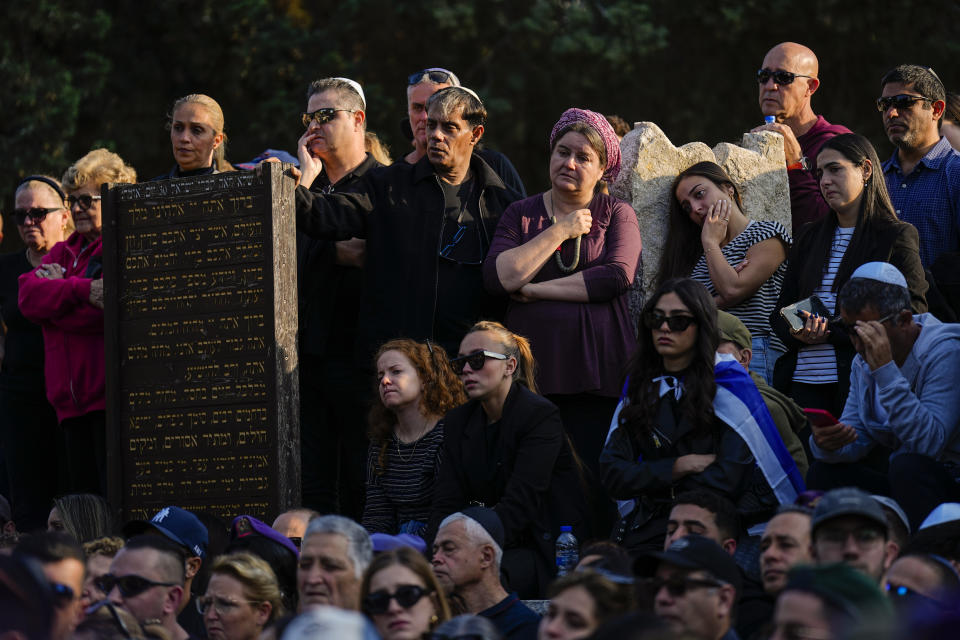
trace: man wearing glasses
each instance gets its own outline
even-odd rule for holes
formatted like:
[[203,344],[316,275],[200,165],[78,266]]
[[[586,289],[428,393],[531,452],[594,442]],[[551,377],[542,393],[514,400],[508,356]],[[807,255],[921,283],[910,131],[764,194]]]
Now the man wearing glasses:
[[821,194],[815,175],[815,161],[821,147],[829,139],[837,135],[852,132],[844,126],[830,124],[822,115],[818,115],[812,110],[811,99],[821,84],[818,78],[818,58],[808,47],[792,42],[784,42],[774,47],[767,53],[757,74],[760,110],[765,117],[775,117],[775,122],[756,127],[752,131],[771,131],[782,134],[790,189],[793,233],[797,232],[803,224],[823,217],[830,210]]
[[172,640],[186,640],[191,637],[177,622],[177,612],[184,595],[184,556],[178,545],[161,536],[146,534],[132,537],[113,559],[109,572],[96,580],[97,587],[107,594],[108,599],[134,616],[140,624],[158,624],[166,630]]
[[647,554],[638,561],[637,568],[642,572],[651,568],[651,560],[656,566],[654,576],[647,583],[654,598],[654,613],[676,634],[701,640],[737,640],[739,637],[732,627],[732,621],[741,584],[740,572],[732,557],[715,542],[700,536],[695,535],[678,538],[665,551]]
[[900,65],[887,73],[881,81],[881,95],[876,106],[881,113],[885,133],[896,149],[891,157],[883,166],[884,176],[893,205],[899,218],[914,225],[919,232],[921,263],[929,270],[940,253],[960,251],[960,155],[940,133],[940,127],[946,104],[946,94],[943,83],[931,68],[914,65]]
[[14,551],[14,555],[20,558],[26,558],[38,563],[52,591],[54,613],[50,633],[51,640],[66,640],[71,637],[83,614],[80,600],[85,574],[84,551],[73,537],[67,534],[58,532],[50,532],[23,538]]
[[[808,485],[819,488],[857,486],[875,493],[892,496],[906,510],[912,528],[918,528],[927,514],[940,503],[960,500],[960,486],[956,481],[960,474],[960,442],[956,437],[960,423],[960,395],[957,391],[957,381],[960,377],[960,324],[942,323],[930,313],[914,315],[910,310],[910,294],[903,274],[890,263],[872,262],[859,266],[839,293],[838,302],[843,324],[858,354],[851,365],[849,392],[839,424],[812,427],[811,450],[816,459],[808,475]],[[879,456],[883,464],[866,464],[872,451],[871,462]]]
[[[357,365],[355,343],[363,288],[364,240],[354,237],[335,240],[313,238],[297,233],[301,412],[301,450],[304,463],[302,467],[303,504],[324,513],[340,513],[355,519],[361,518],[367,441],[360,425],[365,424],[367,381],[363,367]],[[365,95],[360,85],[351,79],[335,77],[313,81],[308,89],[307,109],[301,116],[305,131],[297,143],[302,185],[315,194],[339,193],[358,190],[363,176],[380,165],[364,148],[367,124]]]

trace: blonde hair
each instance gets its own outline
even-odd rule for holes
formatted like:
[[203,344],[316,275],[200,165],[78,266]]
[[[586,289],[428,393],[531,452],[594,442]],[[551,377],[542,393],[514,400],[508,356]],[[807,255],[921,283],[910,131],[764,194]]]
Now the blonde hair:
[[225,131],[225,119],[221,108],[217,101],[208,95],[197,93],[181,97],[175,101],[168,116],[167,129],[171,127],[175,113],[180,107],[186,104],[197,104],[205,108],[209,114],[214,131],[214,135],[223,134],[223,142],[213,151],[213,163],[216,170],[222,172],[236,170],[225,158],[228,137]]
[[84,543],[82,545],[85,556],[90,557],[94,555],[101,555],[109,557],[114,557],[123,547],[125,543],[122,538],[115,536],[107,536],[94,539]]
[[468,330],[467,334],[484,331],[494,333],[499,341],[503,346],[505,355],[516,357],[518,364],[513,375],[513,380],[519,382],[535,393],[537,393],[535,378],[536,370],[536,363],[529,342],[525,337],[510,331],[501,323],[493,321],[479,321]]
[[236,552],[217,557],[214,561],[210,571],[211,575],[216,574],[222,574],[232,577],[241,583],[250,600],[260,603],[269,602],[272,608],[268,622],[283,616],[285,612],[282,602],[282,594],[275,573],[267,562],[259,557],[247,552]]
[[365,150],[368,152],[380,163],[387,166],[392,164],[392,159],[390,155],[389,147],[372,131],[365,131]]
[[98,148],[89,152],[67,169],[63,175],[61,182],[65,191],[69,192],[78,190],[87,184],[101,185],[108,182],[121,183],[135,183],[137,178],[136,170],[126,163],[119,155],[104,148]]

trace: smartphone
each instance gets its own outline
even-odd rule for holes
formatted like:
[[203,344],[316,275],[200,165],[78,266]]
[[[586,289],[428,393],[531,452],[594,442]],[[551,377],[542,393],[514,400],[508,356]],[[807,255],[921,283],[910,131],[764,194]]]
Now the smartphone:
[[804,408],[803,411],[813,425],[820,427],[831,426],[839,423],[839,420],[828,411],[814,408]]
[[831,315],[829,311],[817,295],[813,295],[808,298],[784,307],[780,310],[780,315],[788,324],[793,332],[798,332],[802,330],[805,323],[805,315],[800,311],[804,311],[814,315],[818,315],[829,319]]

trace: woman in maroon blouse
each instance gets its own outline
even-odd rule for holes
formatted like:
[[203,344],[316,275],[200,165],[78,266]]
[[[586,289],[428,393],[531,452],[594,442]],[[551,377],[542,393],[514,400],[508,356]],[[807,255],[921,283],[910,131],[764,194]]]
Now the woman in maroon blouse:
[[636,214],[629,204],[601,192],[602,181],[612,182],[620,170],[620,147],[615,133],[601,113],[568,108],[554,127],[550,138],[549,191],[512,204],[502,216],[483,268],[487,290],[512,297],[504,322],[510,330],[528,337],[540,369],[536,379],[541,392],[559,407],[563,423],[583,461],[595,471],[609,423],[620,393],[624,366],[636,348],[636,329],[628,314],[627,294],[635,275],[641,252],[641,240]]

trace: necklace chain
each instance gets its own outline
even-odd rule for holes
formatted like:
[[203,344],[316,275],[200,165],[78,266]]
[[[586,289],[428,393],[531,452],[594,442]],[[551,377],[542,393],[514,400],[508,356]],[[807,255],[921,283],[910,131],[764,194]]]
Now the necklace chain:
[[400,460],[405,463],[414,459],[417,447],[419,443],[425,435],[430,424],[428,419],[424,424],[420,433],[413,442],[413,450],[408,458],[403,457],[400,451],[400,438],[395,431],[394,433],[397,455]]
[[[572,262],[569,266],[564,263],[561,254],[562,243],[555,251],[554,255],[555,261],[559,269],[564,273],[571,273],[578,267],[581,251],[581,242],[582,236],[576,236],[574,244],[574,257]],[[557,219],[555,214],[554,197],[553,193],[550,194],[551,214],[551,221],[553,225],[557,225]]]

